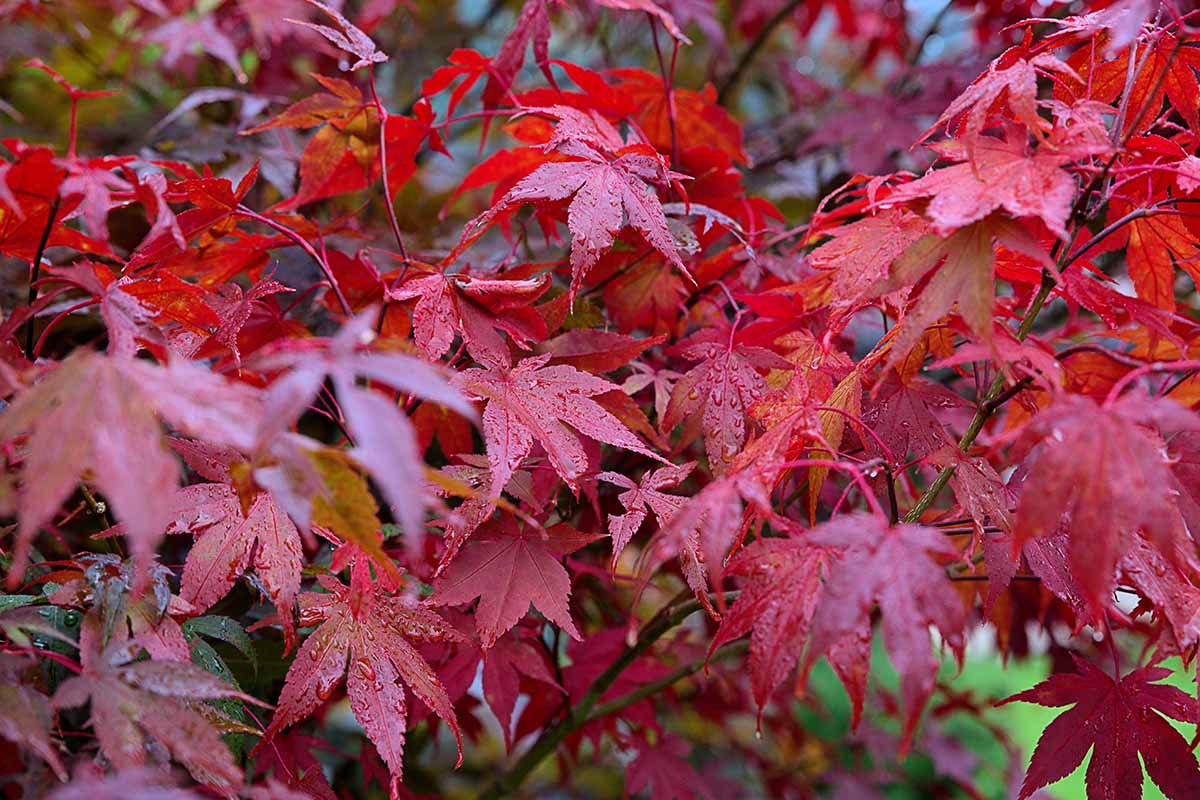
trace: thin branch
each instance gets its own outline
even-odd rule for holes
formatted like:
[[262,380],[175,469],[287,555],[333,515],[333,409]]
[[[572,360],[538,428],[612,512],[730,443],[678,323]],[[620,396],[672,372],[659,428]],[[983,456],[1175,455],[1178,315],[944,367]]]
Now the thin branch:
[[397,284],[402,281],[411,264],[409,256],[403,240],[394,208],[393,198],[389,182],[386,136],[386,130],[389,114],[378,96],[373,65],[369,68],[369,84],[371,91],[373,103],[376,109],[380,128],[379,137],[379,155],[384,201],[390,226],[398,247],[403,264]]
[[[691,596],[691,592],[685,590],[662,609],[644,626],[634,642],[626,647],[611,665],[594,681],[580,700],[558,724],[544,731],[522,758],[506,773],[499,776],[480,796],[481,800],[494,800],[512,795],[534,769],[546,758],[572,733],[588,722],[599,700],[629,666],[665,634],[689,616],[703,608],[700,602]],[[725,597],[727,601],[736,597],[737,592],[726,592]]]
[[32,308],[38,297],[37,281],[40,277],[40,266],[61,204],[61,194],[56,194],[50,209],[46,225],[43,230],[30,267],[30,281],[28,291],[28,302],[31,312],[26,333],[25,354],[33,359],[35,318],[32,312]]
[[717,103],[721,105],[725,104],[731,92],[738,84],[761,50],[770,38],[775,29],[779,25],[801,4],[802,0],[791,0],[779,9],[762,27],[755,38],[743,53],[732,72],[723,80],[718,90]]
[[678,681],[699,671],[714,660],[722,660],[743,654],[748,650],[749,642],[739,641],[721,648],[711,657],[702,658],[681,666],[659,679],[642,685],[631,691],[606,703],[595,706],[586,722],[592,722],[620,711],[671,686]]
[[[984,400],[980,405],[959,442],[958,449],[964,453],[968,451],[982,431],[984,424],[1000,405],[995,402],[1004,392],[1004,376],[998,373]],[[954,465],[948,465],[941,470],[930,485],[904,517],[905,522],[916,522],[933,502],[948,483],[954,472]],[[1055,285],[1054,277],[1047,271],[1043,276],[1041,285],[1019,327],[1016,337],[1020,342],[1028,337],[1038,316]]]

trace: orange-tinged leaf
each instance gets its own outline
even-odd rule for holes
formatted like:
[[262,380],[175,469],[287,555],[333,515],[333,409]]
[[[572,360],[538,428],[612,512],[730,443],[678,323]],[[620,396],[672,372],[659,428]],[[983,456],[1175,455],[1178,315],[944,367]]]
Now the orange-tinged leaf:
[[371,556],[376,565],[398,579],[399,573],[394,563],[381,548],[381,524],[377,515],[378,507],[364,478],[355,468],[351,459],[340,451],[323,448],[313,452],[310,456],[320,476],[328,495],[314,497],[312,501],[312,522],[329,529]]

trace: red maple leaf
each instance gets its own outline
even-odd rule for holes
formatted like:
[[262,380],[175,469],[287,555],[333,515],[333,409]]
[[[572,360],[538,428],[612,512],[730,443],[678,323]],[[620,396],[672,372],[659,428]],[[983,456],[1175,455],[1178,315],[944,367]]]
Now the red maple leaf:
[[612,555],[610,568],[615,571],[617,563],[624,549],[646,519],[648,513],[653,512],[660,528],[666,525],[686,500],[683,496],[665,494],[662,489],[675,486],[684,481],[695,467],[694,461],[678,466],[669,466],[646,472],[638,483],[622,473],[602,472],[596,478],[624,488],[618,498],[625,510],[624,514],[609,514],[607,523],[612,542]]
[[332,21],[335,27],[298,20],[288,20],[295,24],[302,25],[317,32],[338,48],[352,55],[360,59],[346,69],[351,72],[362,67],[388,61],[388,56],[379,51],[374,42],[362,31],[354,25],[341,14],[318,0],[304,0],[310,5],[322,12]]
[[743,147],[742,127],[724,108],[716,103],[716,89],[709,83],[700,92],[678,88],[672,89],[669,100],[661,77],[642,69],[616,69],[610,74],[619,80],[615,87],[633,97],[637,110],[636,119],[651,144],[661,151],[670,153],[674,141],[684,143],[688,146],[701,146],[718,148],[736,162],[747,165],[750,159]]
[[1139,800],[1142,796],[1142,762],[1148,775],[1170,800],[1200,797],[1200,767],[1187,740],[1166,719],[1193,724],[1200,722],[1200,703],[1176,687],[1155,683],[1172,674],[1168,669],[1152,665],[1133,670],[1116,681],[1091,663],[1075,656],[1078,674],[1055,674],[1044,681],[999,703],[1026,702],[1049,707],[1074,706],[1058,716],[1041,734],[1018,798],[1024,800],[1042,787],[1064,778],[1080,765],[1090,749],[1093,753],[1086,774],[1088,797],[1116,800]]
[[83,671],[60,684],[51,701],[55,708],[74,708],[90,702],[91,723],[105,757],[117,769],[143,766],[154,742],[183,764],[197,781],[227,792],[241,785],[244,776],[217,731],[193,705],[199,701],[229,697],[263,706],[267,705],[235,689],[212,674],[188,662],[147,660],[132,661],[133,654],[120,640],[106,644],[102,639],[103,624],[97,612],[87,614],[80,629],[80,654]]
[[512,716],[520,690],[522,676],[528,679],[544,685],[540,690],[555,689],[562,692],[547,662],[543,649],[520,638],[519,630],[512,636],[502,636],[484,653],[482,684],[485,700],[500,723],[504,734],[506,749],[512,750]]
[[431,602],[438,605],[460,605],[480,598],[474,616],[484,649],[490,649],[502,635],[515,626],[528,612],[531,605],[576,640],[582,639],[572,620],[568,604],[571,588],[570,576],[560,562],[563,557],[600,537],[581,533],[564,524],[541,530],[528,525],[520,526],[512,515],[503,515],[498,522],[487,524],[473,535],[472,544],[459,554],[437,581]]
[[67,773],[50,738],[52,715],[48,697],[22,682],[20,674],[29,667],[31,662],[24,658],[12,655],[2,655],[0,659],[0,737],[31,750],[48,763],[60,780],[67,780]]
[[549,275],[520,279],[476,278],[461,274],[448,275],[438,272],[426,274],[414,271],[404,283],[386,290],[388,300],[416,300],[412,312],[415,342],[426,357],[434,361],[443,356],[457,335],[461,336],[470,355],[481,364],[504,368],[512,364],[509,352],[499,331],[505,331],[518,346],[526,349],[546,336],[546,323],[530,305],[550,288]]
[[241,501],[236,491],[226,483],[204,483],[186,487],[178,491],[172,501],[171,518],[167,533],[192,533],[198,537],[185,562],[180,591],[181,597],[203,612],[224,597],[242,573],[252,566],[278,611],[289,646],[295,641],[293,609],[299,591],[303,558],[300,535],[291,519],[279,509],[269,492],[261,492],[251,502],[248,512],[243,516]]
[[198,175],[188,168],[186,178],[170,185],[170,190],[165,196],[169,201],[186,200],[195,206],[176,215],[176,228],[151,230],[128,259],[127,272],[133,272],[151,263],[160,262],[179,254],[186,249],[179,240],[189,241],[206,233],[226,233],[232,228],[238,207],[257,179],[258,168],[256,163],[241,179],[235,187],[230,180]]
[[919,139],[926,140],[938,127],[957,119],[961,119],[960,130],[966,136],[976,135],[985,128],[990,114],[1003,109],[1033,132],[1045,134],[1051,125],[1039,115],[1037,74],[1056,74],[1076,77],[1074,71],[1061,61],[1048,53],[1042,53],[1027,59],[1025,48],[1017,46],[1009,49],[990,63],[985,73],[973,81],[946,109],[939,118]]
[[576,489],[578,478],[589,470],[589,461],[581,439],[567,425],[591,439],[657,458],[623,423],[592,398],[620,388],[606,380],[566,365],[547,365],[550,355],[525,358],[512,369],[468,369],[457,374],[455,384],[465,392],[485,401],[482,423],[492,475],[491,495],[498,497],[515,469],[530,453],[535,441],[543,447],[554,469],[572,489]]
[[929,202],[924,212],[940,235],[947,236],[956,230],[983,219],[994,211],[1003,210],[1014,218],[1039,218],[1052,231],[1065,239],[1067,235],[1065,227],[1075,192],[1075,181],[1061,166],[1078,157],[1073,153],[1065,156],[1040,147],[1030,156],[1023,140],[1014,134],[1008,140],[985,135],[969,141],[950,141],[935,146],[940,156],[956,163],[929,173],[913,182],[898,186],[886,202],[906,202],[928,198]]
[[751,643],[749,664],[752,691],[761,715],[770,696],[795,668],[803,652],[820,595],[821,584],[831,559],[830,551],[807,542],[804,535],[795,534],[791,536],[757,540],[738,552],[725,566],[725,575],[746,577],[737,601],[723,616],[708,650],[710,655],[723,644],[750,633]]
[[815,269],[831,271],[832,299],[836,304],[853,304],[870,295],[876,285],[887,278],[889,266],[914,243],[929,232],[928,224],[919,216],[902,208],[885,208],[874,214],[823,232],[833,237],[809,253],[809,262]]
[[1167,430],[1197,430],[1197,417],[1170,400],[1125,397],[1106,407],[1082,396],[1065,396],[1035,417],[1024,434],[1026,443],[1037,444],[1026,460],[1027,473],[1019,496],[1015,531],[1019,544],[1038,536],[1051,536],[1064,527],[1070,535],[1070,568],[1093,611],[1101,612],[1107,607],[1115,582],[1115,567],[1126,537],[1143,531],[1168,562],[1179,565],[1192,562],[1190,540],[1184,528],[1161,438],[1146,425],[1157,426]]
[[772,351],[740,341],[735,331],[718,329],[701,330],[672,348],[672,353],[698,363],[676,381],[666,412],[660,423],[662,431],[669,432],[686,419],[698,425],[703,435],[710,469],[717,474],[723,474],[746,441],[746,413],[766,392],[767,384],[760,372],[772,369],[791,369],[793,365]]
[[891,525],[877,515],[853,514],[840,516],[811,530],[805,538],[814,545],[841,549],[842,554],[831,566],[811,625],[810,642],[801,679],[805,680],[816,658],[826,655],[851,695],[854,724],[860,719],[869,667],[872,610],[877,603],[882,612],[884,643],[899,676],[905,715],[900,747],[906,753],[921,711],[932,692],[940,660],[935,656],[929,629],[933,625],[941,632],[943,642],[961,658],[966,612],[943,569],[931,556],[957,556],[958,550],[940,531],[916,525]]
[[13,566],[8,575],[11,586],[21,579],[30,541],[40,526],[51,518],[82,477],[96,486],[113,505],[139,564],[147,564],[169,518],[170,502],[179,481],[179,466],[164,444],[159,415],[182,432],[248,451],[253,447],[253,429],[262,414],[257,392],[244,385],[231,383],[190,362],[175,360],[165,367],[81,351],[61,363],[39,382],[21,391],[0,416],[0,441],[29,432],[23,484],[18,504],[20,526]]
[[330,698],[344,676],[353,713],[389,768],[394,790],[401,777],[407,718],[406,688],[449,725],[458,742],[461,762],[461,735],[451,701],[436,674],[410,641],[426,642],[458,641],[462,635],[433,611],[401,596],[386,594],[379,583],[354,578],[350,587],[325,575],[318,579],[328,593],[306,592],[299,597],[301,625],[319,625],[303,642],[287,673],[277,709],[257,749],[263,749],[276,734],[305,718]]
[[[357,383],[359,377],[444,405],[471,419],[474,411],[448,384],[437,368],[406,354],[359,352],[359,345],[372,339],[377,309],[372,309],[348,321],[337,335],[320,346],[288,346],[257,358],[255,368],[266,370],[289,370],[270,385],[265,396],[265,417],[258,441],[267,443],[284,432],[300,415],[317,394],[327,376],[332,382],[356,444],[349,454],[372,474],[379,484],[406,536],[411,549],[418,553],[423,537],[422,513],[427,501],[415,432],[410,421],[392,400]],[[308,519],[297,519],[305,528]]]
[[650,800],[683,800],[687,798],[703,798],[711,800],[715,797],[708,783],[688,761],[689,746],[683,739],[667,734],[660,734],[653,747],[644,739],[638,738],[637,756],[627,765],[625,776],[625,787],[627,794],[649,790]]
[[[665,168],[660,156],[645,145],[621,146],[617,139],[615,154],[610,157],[597,148],[601,143],[592,136],[590,144],[578,140],[560,124],[555,133],[566,143],[559,150],[573,160],[543,164],[516,184],[491,208],[467,224],[455,252],[460,252],[481,236],[497,220],[527,203],[558,203],[571,199],[567,211],[567,223],[572,235],[571,258],[572,277],[570,293],[573,300],[587,275],[603,253],[613,245],[616,236],[627,223],[641,234],[647,243],[679,270],[689,276],[666,220],[662,205],[651,185],[680,179],[684,177]],[[559,143],[553,139],[545,146],[549,149]],[[603,141],[602,146],[614,147],[613,141]]]
[[[8,146],[15,149],[16,161],[0,163],[0,182],[5,186],[0,195],[6,198],[0,205],[0,254],[32,261],[45,230],[51,230],[46,244],[67,246],[83,252],[108,254],[108,243],[93,239],[60,223],[76,210],[82,198],[79,194],[57,201],[66,172],[58,164],[50,148],[17,146],[9,139]],[[52,210],[55,224],[49,225]]]

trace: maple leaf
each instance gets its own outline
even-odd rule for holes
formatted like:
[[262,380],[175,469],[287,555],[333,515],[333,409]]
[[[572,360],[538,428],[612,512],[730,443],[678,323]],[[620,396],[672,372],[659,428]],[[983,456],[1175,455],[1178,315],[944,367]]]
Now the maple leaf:
[[935,233],[927,234],[908,247],[890,266],[888,279],[876,284],[871,293],[881,295],[915,284],[929,276],[898,325],[891,333],[891,344],[886,366],[890,368],[903,361],[931,325],[957,305],[959,313],[971,330],[985,346],[991,347],[994,335],[995,261],[994,239],[1047,265],[1049,261],[1039,244],[1020,223],[994,215],[958,229],[943,239]]
[[673,332],[683,304],[691,294],[690,286],[672,269],[669,261],[651,253],[647,258],[632,264],[623,259],[620,267],[602,289],[606,311],[613,317],[620,331],[627,335],[640,327],[657,334]]
[[[1161,30],[1147,39],[1146,46],[1135,55],[1130,53],[1133,48],[1125,48],[1114,59],[1106,59],[1096,52],[1098,47],[1108,48],[1109,44],[1100,37],[1075,50],[1066,61],[1076,74],[1065,78],[1055,89],[1055,97],[1086,97],[1111,104],[1121,97],[1123,105],[1132,110],[1122,118],[1122,134],[1126,137],[1148,130],[1157,123],[1164,101],[1168,100],[1189,125],[1195,125],[1200,111],[1200,85],[1195,74],[1200,62],[1193,48],[1184,44],[1172,33]],[[1128,87],[1130,72],[1134,68],[1132,84]],[[1131,57],[1137,60],[1131,66]]]
[[437,605],[460,605],[480,598],[474,616],[484,650],[490,649],[502,635],[514,627],[528,612],[531,605],[575,640],[583,639],[571,618],[568,602],[571,590],[571,580],[560,559],[600,537],[581,533],[564,524],[542,529],[519,525],[512,515],[503,515],[497,522],[489,523],[474,534],[471,545],[459,554],[435,584],[435,592],[429,601]]
[[646,472],[638,483],[624,474],[606,471],[597,474],[597,480],[605,481],[626,489],[617,496],[625,510],[624,515],[609,514],[607,523],[612,542],[612,555],[610,569],[615,571],[617,563],[624,549],[645,520],[649,512],[653,512],[660,528],[666,525],[683,504],[685,497],[665,494],[662,489],[676,486],[684,481],[695,467],[695,462],[689,462],[681,465],[665,467]]
[[[935,411],[964,406],[966,401],[940,385],[917,379],[905,383],[894,373],[890,373],[871,394],[870,399],[862,413],[862,422],[875,433],[899,463],[906,463],[906,458],[910,451],[915,458],[922,459],[952,442]],[[864,442],[868,453],[878,456],[884,455],[874,437],[868,436]]]
[[582,441],[567,425],[589,438],[660,460],[623,423],[597,403],[594,397],[620,388],[606,380],[566,365],[547,365],[549,354],[522,359],[512,370],[472,368],[455,375],[454,384],[466,393],[485,401],[482,424],[492,476],[491,495],[498,497],[516,468],[529,454],[535,441],[542,445],[552,466],[572,490],[577,490],[578,478],[589,470],[589,462]]
[[710,470],[722,475],[746,442],[746,413],[766,392],[767,384],[759,370],[790,369],[792,364],[769,349],[741,343],[733,330],[708,329],[698,332],[672,348],[674,354],[698,363],[676,381],[664,416],[660,422],[663,432],[669,432],[686,419],[697,421],[703,433]]
[[217,299],[211,301],[219,314],[219,324],[211,336],[211,340],[228,348],[233,355],[236,365],[241,366],[241,354],[238,342],[238,338],[255,308],[265,297],[293,290],[273,280],[263,279],[256,282],[244,291],[239,285],[231,283],[225,284],[217,290]]
[[[318,200],[363,189],[379,178],[382,171],[380,152],[380,115],[374,103],[366,101],[358,88],[342,79],[313,74],[313,78],[327,90],[297,102],[269,121],[242,131],[240,135],[251,135],[277,127],[302,128],[320,127],[306,145],[299,162],[300,182],[295,195],[276,207],[280,211],[289,211]],[[423,101],[414,108],[416,116],[388,115],[383,124],[382,136],[387,152],[389,188],[393,196],[415,171],[415,154],[431,132],[432,112]]]
[[150,263],[161,262],[180,254],[186,248],[178,242],[181,237],[186,242],[208,233],[224,233],[233,227],[234,219],[241,201],[249,192],[257,178],[258,168],[256,163],[234,186],[230,180],[192,175],[172,185],[167,198],[172,199],[176,194],[194,205],[176,216],[178,232],[173,229],[150,231],[129,258],[126,271],[134,272]]
[[[102,773],[97,765],[79,767],[68,785],[59,787],[47,795],[47,800],[199,800],[202,796],[198,792],[177,786],[173,776],[164,773],[159,769],[143,767],[121,769],[107,776]],[[278,800],[294,800],[281,795]],[[246,797],[256,796],[247,792]]]
[[984,74],[977,78],[950,104],[933,125],[923,133],[918,141],[924,141],[938,128],[959,117],[963,117],[962,132],[968,136],[975,135],[985,128],[989,114],[1003,104],[1012,116],[1031,131],[1045,134],[1051,125],[1038,114],[1037,84],[1038,72],[1078,77],[1069,66],[1048,53],[1040,53],[1029,59],[1023,57],[1023,47],[1013,47],[991,62]]
[[540,344],[536,350],[552,355],[552,364],[564,364],[593,373],[610,372],[628,364],[644,351],[665,341],[666,336],[638,339],[606,331],[583,329],[567,331]]
[[334,23],[335,27],[307,22],[302,20],[287,19],[294,24],[301,25],[315,31],[341,50],[360,59],[345,70],[354,71],[363,67],[388,61],[388,56],[380,52],[371,38],[354,25],[340,13],[318,0],[304,0],[311,6],[322,12]]
[[499,722],[504,733],[506,749],[512,751],[512,716],[520,689],[521,675],[562,692],[541,649],[515,635],[499,637],[490,648],[485,651],[482,672],[482,684],[485,700]]
[[[1110,246],[1123,247],[1128,273],[1138,297],[1153,306],[1168,311],[1174,311],[1176,307],[1175,288],[1177,266],[1186,271],[1194,280],[1200,277],[1200,267],[1195,263],[1200,253],[1195,234],[1189,227],[1184,217],[1164,209],[1162,213],[1149,213],[1134,219],[1119,229],[1112,238]],[[1108,220],[1115,221],[1134,211],[1136,205],[1115,197],[1108,207]]]
[[1194,645],[1200,638],[1200,590],[1191,582],[1196,571],[1185,564],[1183,568],[1171,563],[1141,535],[1127,537],[1127,546],[1120,559],[1119,568],[1125,580],[1137,588],[1139,592],[1155,609],[1168,626],[1178,648],[1184,650]]
[[450,275],[435,272],[425,275],[415,273],[399,286],[386,288],[385,295],[388,300],[416,300],[413,310],[414,339],[423,354],[432,361],[440,358],[451,345],[456,334],[461,336],[468,351],[475,360],[487,366],[506,367],[512,365],[508,349],[498,331],[506,331],[517,345],[526,349],[546,336],[546,323],[529,305],[551,287],[548,274],[526,279],[500,279],[478,278],[460,274]]
[[876,284],[887,277],[889,266],[914,243],[929,232],[928,224],[919,216],[903,208],[883,208],[876,213],[824,232],[832,237],[808,254],[809,263],[816,269],[832,271],[832,295],[835,302],[853,304],[868,296]]
[[263,706],[267,705],[231,687],[213,675],[187,662],[131,661],[133,654],[118,641],[108,645],[103,642],[100,617],[95,612],[87,614],[80,629],[80,654],[83,671],[60,684],[51,701],[54,708],[73,708],[91,702],[91,723],[105,757],[117,770],[144,765],[152,741],[168,751],[173,758],[183,764],[197,781],[227,792],[242,784],[243,775],[217,731],[194,705],[198,701],[228,698]]
[[58,365],[44,379],[20,392],[0,417],[0,441],[30,432],[19,501],[17,546],[8,579],[13,586],[21,577],[31,541],[40,526],[51,518],[82,477],[95,485],[113,505],[139,564],[147,565],[170,514],[170,500],[179,482],[179,466],[166,448],[158,420],[159,415],[179,430],[215,443],[251,450],[253,443],[252,429],[262,412],[257,391],[242,384],[233,384],[189,362],[174,360],[166,367],[79,351]]
[[63,219],[79,217],[88,235],[107,242],[109,235],[106,219],[111,210],[126,204],[127,200],[114,198],[114,194],[127,196],[133,193],[134,186],[113,172],[115,169],[132,161],[132,157],[101,157],[92,159],[70,158],[59,160],[67,174],[58,190],[64,198],[78,198],[78,206]]
[[[719,579],[719,568],[742,533],[745,517],[744,502],[748,502],[752,510],[770,513],[769,493],[765,484],[774,477],[771,466],[755,462],[744,470],[734,469],[717,477],[692,496],[659,528],[639,557],[638,570],[644,586],[653,571],[671,558],[678,557],[684,577],[697,598],[714,617],[718,616],[712,608],[707,594],[710,569]],[[714,582],[713,589],[719,589],[719,583]]]
[[[549,42],[551,35],[551,27],[549,15],[550,0],[526,0],[513,26],[488,64],[488,80],[481,97],[484,109],[497,108],[510,92],[512,85],[524,62],[526,50],[531,42],[535,61],[552,86],[554,81],[549,65]],[[453,116],[453,108],[448,113]]]
[[641,69],[616,69],[610,74],[619,80],[615,87],[629,94],[636,103],[638,123],[651,144],[663,152],[671,152],[673,126],[676,141],[718,148],[735,161],[748,165],[750,159],[744,149],[741,125],[725,109],[718,105],[716,89],[709,83],[699,92],[677,88],[671,90],[669,99],[661,78],[657,75]]
[[1119,0],[1106,8],[1079,15],[1069,16],[1063,19],[1039,18],[1030,21],[1047,22],[1059,27],[1061,36],[1074,38],[1080,36],[1090,40],[1096,33],[1105,33],[1105,48],[1103,53],[1105,60],[1111,59],[1131,44],[1142,31],[1143,26],[1154,7],[1150,0]]
[[841,549],[841,555],[830,567],[810,629],[810,642],[800,679],[805,682],[813,664],[820,655],[827,656],[851,696],[854,726],[860,718],[869,667],[872,611],[876,604],[881,608],[884,643],[899,676],[904,712],[900,751],[907,752],[921,711],[931,694],[940,660],[934,655],[930,625],[941,631],[942,640],[961,659],[966,615],[962,602],[933,556],[956,556],[957,548],[938,530],[907,524],[892,526],[876,515],[850,514],[825,522],[808,532],[805,539],[813,545]]
[[[356,443],[349,455],[373,475],[391,506],[413,552],[419,551],[423,535],[422,515],[426,502],[421,462],[412,425],[393,401],[356,383],[358,377],[381,383],[394,389],[440,403],[471,419],[475,412],[448,384],[437,369],[414,357],[397,353],[357,352],[358,345],[372,338],[377,309],[372,309],[351,319],[323,348],[289,348],[256,358],[255,368],[272,370],[285,368],[290,371],[274,381],[266,392],[264,422],[259,434],[259,442],[270,442],[292,424],[315,397],[326,377],[330,377]],[[307,525],[307,519],[297,519],[298,524]]]
[[952,445],[929,454],[929,461],[941,468],[952,466],[956,469],[950,479],[950,484],[960,505],[981,529],[987,525],[993,525],[1006,532],[1012,529],[1011,492],[1004,484],[998,472],[985,459],[966,457],[956,446]]
[[[1159,306],[1121,293],[1099,279],[1088,278],[1082,270],[1070,270],[1064,274],[1060,290],[1064,295],[1098,316],[1113,330],[1131,322],[1141,325],[1168,340],[1178,339],[1170,324],[1179,320]],[[1174,302],[1173,288],[1170,295],[1170,302]],[[1127,250],[1127,265],[1132,254]],[[1159,273],[1157,267],[1149,271],[1155,274]]]
[[169,68],[175,67],[197,47],[221,61],[231,70],[239,83],[247,83],[248,77],[241,67],[238,48],[227,34],[220,28],[214,14],[199,17],[181,16],[167,21],[148,32],[147,41],[163,45],[165,50],[160,58],[163,65]]
[[1065,396],[1034,417],[1023,435],[1026,445],[1038,444],[1027,456],[1027,473],[1018,498],[1015,532],[1019,544],[1034,537],[1053,535],[1064,524],[1070,535],[1069,561],[1072,573],[1093,610],[1102,612],[1115,585],[1115,569],[1124,538],[1142,530],[1170,564],[1190,563],[1190,544],[1172,486],[1172,478],[1160,436],[1143,426],[1152,425],[1169,430],[1196,430],[1200,420],[1171,400],[1124,397],[1105,407],[1082,396]]
[[52,714],[47,697],[21,681],[19,673],[31,664],[26,659],[10,655],[2,655],[0,659],[0,675],[4,676],[0,687],[0,737],[29,749],[49,764],[59,779],[66,781],[67,774],[50,737]]
[[46,240],[47,246],[67,246],[82,252],[110,253],[108,245],[61,224],[64,219],[76,209],[81,199],[79,195],[54,203],[67,172],[58,165],[51,149],[42,147],[32,148],[17,148],[15,162],[5,162],[0,181],[4,186],[3,194],[12,199],[0,204],[0,254],[29,261],[33,259],[38,250],[44,230],[51,231]]
[[736,603],[725,613],[708,649],[709,656],[725,643],[750,633],[751,641],[749,664],[752,691],[759,708],[760,725],[763,710],[770,696],[794,669],[802,654],[820,595],[821,583],[831,560],[830,551],[808,543],[802,534],[785,537],[756,540],[739,552],[726,564],[724,575],[747,578]]
[[567,223],[572,235],[571,256],[572,277],[570,295],[573,301],[586,276],[604,252],[613,245],[617,233],[624,227],[625,221],[678,270],[690,278],[670,230],[660,201],[650,183],[677,180],[684,177],[664,168],[657,154],[649,154],[647,145],[630,145],[612,159],[582,142],[570,142],[560,150],[572,160],[543,164],[516,184],[491,208],[467,224],[455,252],[460,252],[477,239],[500,217],[527,203],[570,201],[567,211]]
[[899,186],[886,200],[891,203],[929,198],[925,214],[940,235],[947,236],[956,230],[983,219],[994,211],[1002,209],[1014,218],[1039,218],[1053,232],[1066,240],[1066,224],[1075,192],[1075,183],[1070,174],[1059,167],[1077,157],[1073,154],[1066,156],[1041,147],[1031,155],[1027,153],[1024,141],[1018,138],[1003,139],[990,136],[981,136],[969,142],[952,141],[939,144],[934,148],[940,156],[956,163],[933,171],[910,183]]
[[1055,674],[1030,689],[1004,699],[998,703],[1025,702],[1050,707],[1073,706],[1051,722],[1040,737],[1018,797],[1023,800],[1042,787],[1062,779],[1080,765],[1090,749],[1093,753],[1086,774],[1088,797],[1139,800],[1142,796],[1142,770],[1139,755],[1148,775],[1170,800],[1194,797],[1200,792],[1200,768],[1188,742],[1166,719],[1195,724],[1200,721],[1200,703],[1177,688],[1156,683],[1171,674],[1169,669],[1152,665],[1136,669],[1115,680],[1095,666],[1076,656],[1077,674]]
[[241,500],[233,488],[223,483],[208,483],[189,486],[179,490],[172,500],[171,521],[166,533],[191,533],[197,536],[196,544],[190,549],[184,566],[180,595],[202,613],[226,595],[239,575],[252,566],[278,611],[289,647],[295,640],[293,609],[299,590],[303,562],[300,535],[293,522],[278,508],[269,492],[262,492],[253,499],[247,513],[243,517]]
[[650,800],[684,800],[688,798],[704,798],[711,800],[715,797],[706,780],[692,767],[687,758],[689,748],[686,742],[677,737],[662,733],[652,747],[644,740],[639,739],[636,757],[628,764],[625,775],[625,787],[627,794],[649,790]]
[[256,750],[264,749],[276,734],[304,719],[330,698],[345,677],[351,709],[370,740],[375,744],[391,775],[393,792],[401,777],[407,718],[405,687],[449,726],[458,741],[461,764],[461,736],[452,704],[439,678],[409,640],[432,642],[461,640],[461,634],[434,612],[404,597],[386,594],[378,583],[348,586],[326,575],[318,579],[327,593],[307,592],[299,596],[301,625],[319,625],[306,639],[288,670],[275,715]]

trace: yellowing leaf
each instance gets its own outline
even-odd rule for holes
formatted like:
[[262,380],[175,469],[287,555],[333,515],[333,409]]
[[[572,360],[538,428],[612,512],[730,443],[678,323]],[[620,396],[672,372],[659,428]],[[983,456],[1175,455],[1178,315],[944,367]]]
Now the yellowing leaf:
[[356,545],[373,558],[376,564],[398,580],[399,573],[394,564],[382,549],[380,533],[382,526],[377,514],[378,506],[364,478],[355,468],[350,458],[340,451],[329,449],[322,449],[311,454],[311,458],[319,473],[328,494],[313,498],[313,522],[331,530],[345,540]]

